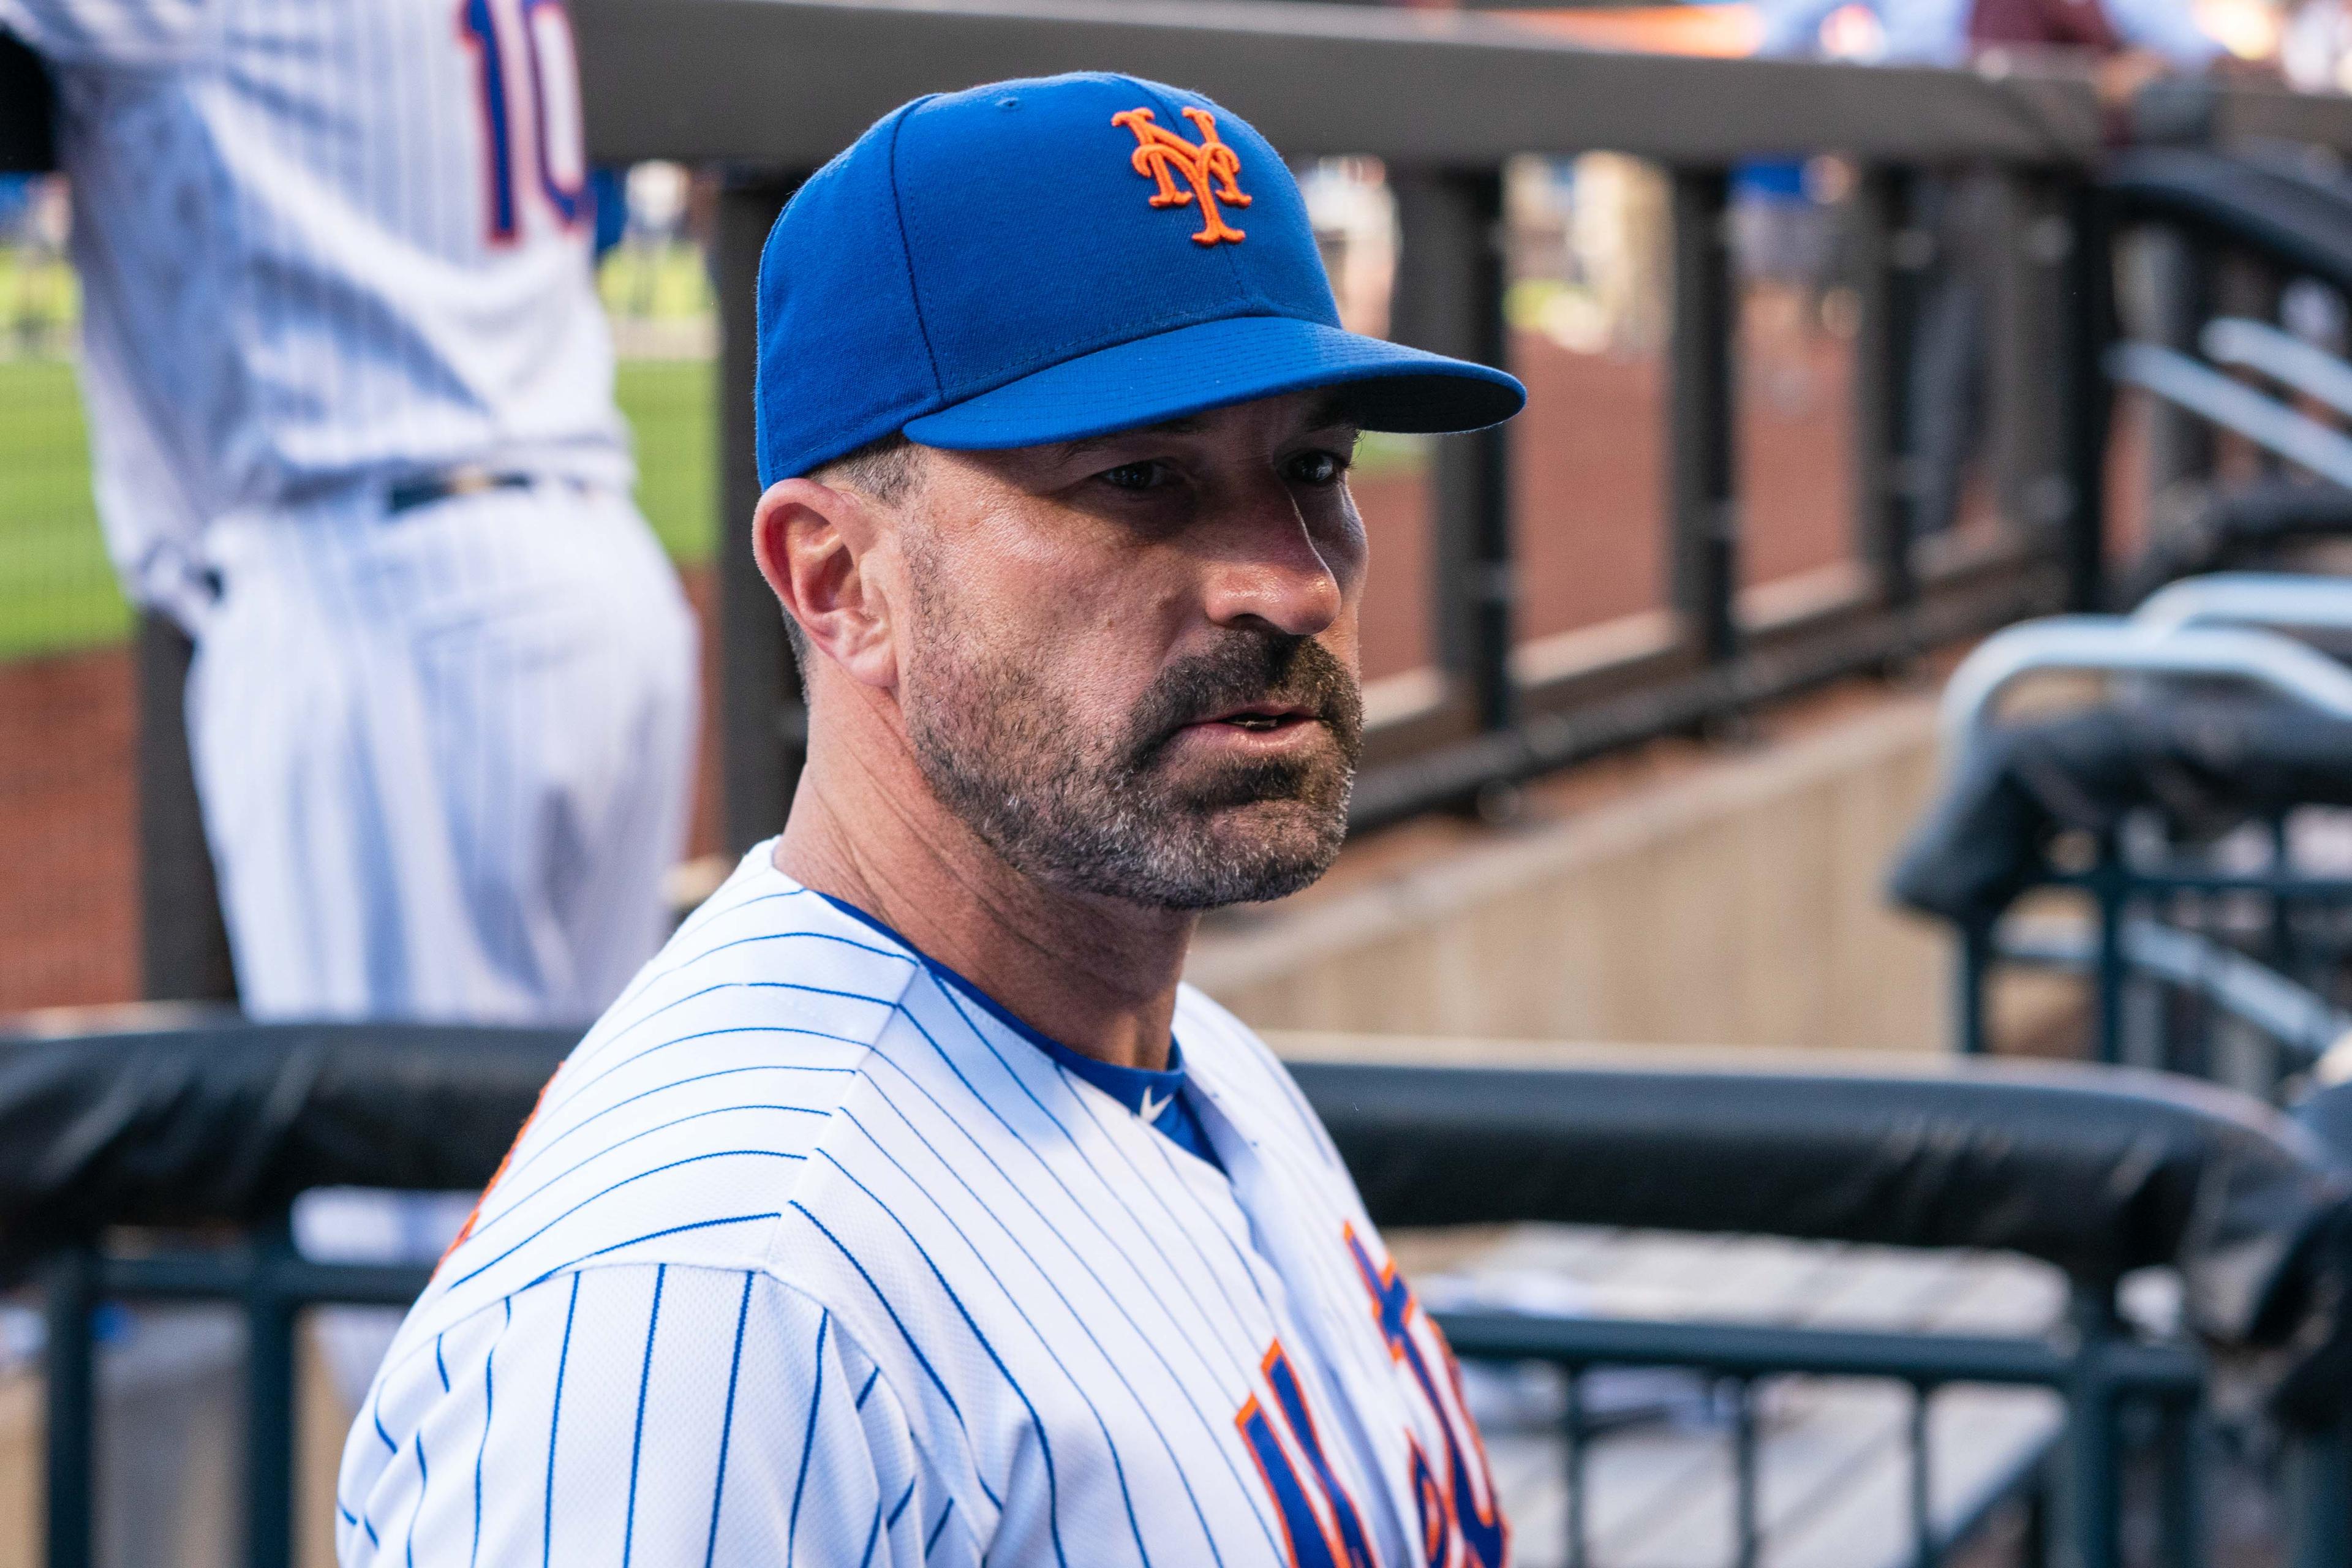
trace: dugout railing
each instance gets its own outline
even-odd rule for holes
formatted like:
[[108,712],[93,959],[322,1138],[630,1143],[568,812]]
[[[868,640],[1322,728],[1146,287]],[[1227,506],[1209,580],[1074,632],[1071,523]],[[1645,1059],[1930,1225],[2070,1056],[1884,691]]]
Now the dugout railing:
[[[2321,1139],[2258,1103],[2178,1079],[2088,1067],[1925,1064],[1916,1072],[1769,1065],[1755,1069],[1586,1058],[1561,1068],[1429,1068],[1313,1061],[1295,1069],[1381,1224],[1397,1228],[1547,1222],[2024,1254],[2064,1271],[2074,1308],[2045,1332],[2007,1337],[1491,1312],[1439,1314],[1465,1359],[1553,1364],[1570,1374],[1564,1429],[1570,1532],[1585,1516],[1584,1456],[1600,1438],[1575,1397],[1583,1379],[1606,1366],[1681,1366],[1723,1381],[1733,1398],[1733,1563],[1757,1563],[1758,1387],[1787,1374],[1892,1380],[1913,1392],[1911,1561],[1937,1562],[1971,1521],[1936,1527],[1927,1507],[1928,1404],[1954,1385],[1996,1384],[2053,1389],[2066,1411],[2054,1444],[2021,1456],[2014,1489],[2035,1499],[2053,1560],[2095,1568],[2124,1563],[2126,1471],[2152,1460],[2166,1479],[2161,1562],[2205,1562],[2199,1510],[2217,1367],[2236,1363],[2288,1454],[2287,1544],[2296,1568],[2352,1565],[2352,1449],[2346,1416],[2346,1289],[2352,1253],[2352,1172]],[[459,1188],[485,1181],[572,1037],[565,1031],[226,1025],[156,1033],[11,1042],[0,1047],[0,1264],[47,1300],[47,1546],[48,1568],[82,1568],[90,1561],[97,1306],[110,1299],[236,1301],[247,1324],[244,1561],[266,1568],[292,1561],[296,1318],[320,1301],[405,1302],[425,1271],[308,1262],[287,1241],[291,1201],[313,1185]],[[2131,1326],[2116,1305],[2125,1277],[2156,1268],[2179,1278],[2186,1329],[2168,1336]],[[1568,1560],[1590,1562],[1577,1533]]]
[[[2107,419],[2097,357],[2109,330],[2107,231],[2096,184],[2105,125],[2086,77],[2011,59],[1997,69],[1950,71],[1632,55],[1589,49],[1509,16],[1217,0],[573,0],[591,149],[603,163],[662,157],[724,167],[714,265],[720,317],[718,608],[723,837],[740,850],[782,825],[804,731],[782,628],[743,539],[756,496],[751,424],[752,277],[764,232],[799,178],[904,98],[996,77],[1108,67],[1187,82],[1246,112],[1286,154],[1377,156],[1395,194],[1402,237],[1391,330],[1425,348],[1507,364],[1503,169],[1516,155],[1620,152],[1660,163],[1671,181],[1671,326],[1663,359],[1665,625],[1578,663],[1514,673],[1528,605],[1517,563],[1529,533],[1549,524],[1514,500],[1511,428],[1440,441],[1432,458],[1429,595],[1436,696],[1374,729],[1352,812],[1360,828],[1508,791],[1517,781],[1645,738],[1720,723],[1764,702],[2030,616],[2098,602],[2106,561],[2103,468]],[[1728,230],[1732,171],[1743,159],[1834,153],[1858,172],[1844,226],[1855,314],[1846,488],[1852,569],[1834,594],[1795,609],[1751,594],[1738,450],[1739,297]],[[1955,552],[1912,549],[1904,399],[1916,297],[1937,243],[1914,196],[1920,176],[1977,169],[1999,190],[1990,321],[1992,493],[2009,525],[1997,543]],[[231,983],[179,720],[186,647],[171,628],[150,624],[140,646],[143,974],[152,997],[226,996]],[[2233,89],[2151,97],[2139,119],[2150,132],[2219,147],[2261,138],[2352,150],[2352,102]],[[0,121],[0,167],[45,155],[22,90]]]

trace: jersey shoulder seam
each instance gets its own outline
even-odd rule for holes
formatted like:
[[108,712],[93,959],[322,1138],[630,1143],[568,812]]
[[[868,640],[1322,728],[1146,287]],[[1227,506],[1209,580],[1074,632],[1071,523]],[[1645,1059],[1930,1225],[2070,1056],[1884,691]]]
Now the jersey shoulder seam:
[[[755,1270],[779,1289],[818,1309],[832,1324],[834,1330],[872,1369],[874,1385],[889,1402],[898,1426],[920,1463],[939,1483],[962,1490],[952,1479],[967,1472],[978,1477],[981,1460],[967,1434],[956,1443],[962,1463],[958,1467],[943,1466],[930,1450],[924,1433],[908,1415],[906,1401],[900,1396],[877,1355],[862,1342],[842,1310],[797,1280],[787,1278],[772,1266],[763,1265]],[[957,1495],[958,1515],[965,1533],[978,1550],[986,1548],[971,1521],[974,1499]]]

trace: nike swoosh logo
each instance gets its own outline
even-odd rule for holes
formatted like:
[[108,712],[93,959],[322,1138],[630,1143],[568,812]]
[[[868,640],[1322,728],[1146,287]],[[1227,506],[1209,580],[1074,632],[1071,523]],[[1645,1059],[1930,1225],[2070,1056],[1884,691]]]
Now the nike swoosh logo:
[[1139,1118],[1148,1123],[1155,1123],[1172,1102],[1172,1093],[1163,1095],[1155,1100],[1152,1090],[1146,1089],[1141,1096],[1137,1111]]

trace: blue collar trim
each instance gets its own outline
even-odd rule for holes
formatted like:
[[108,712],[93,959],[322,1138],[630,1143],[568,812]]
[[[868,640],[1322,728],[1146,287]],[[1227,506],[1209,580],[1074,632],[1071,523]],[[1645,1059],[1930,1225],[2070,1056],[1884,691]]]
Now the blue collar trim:
[[[1171,1036],[1168,1068],[1164,1071],[1125,1067],[1097,1060],[1043,1034],[1007,1011],[976,984],[925,952],[878,918],[835,896],[813,889],[826,903],[908,951],[935,977],[954,988],[1061,1066],[1108,1093],[1137,1115],[1143,1115],[1147,1103],[1156,1110],[1180,1100],[1187,1079],[1178,1042]],[[1153,1116],[1153,1125],[1161,1125],[1160,1118]]]

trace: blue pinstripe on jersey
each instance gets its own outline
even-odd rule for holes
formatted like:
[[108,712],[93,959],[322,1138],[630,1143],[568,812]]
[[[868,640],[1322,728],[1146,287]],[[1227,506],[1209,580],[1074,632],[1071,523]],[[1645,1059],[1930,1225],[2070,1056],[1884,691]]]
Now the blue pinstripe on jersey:
[[[1095,1169],[1080,1141],[1072,1134],[1067,1125],[1047,1107],[997,1047],[972,1022],[957,1003],[951,989],[932,976],[932,989],[955,1011],[971,1035],[1004,1071],[1024,1097],[1062,1134],[1102,1186],[1113,1204],[1135,1222],[1174,1280],[1205,1321],[1207,1313],[1193,1295],[1187,1272],[1176,1267],[1140,1221],[1123,1192]],[[903,1014],[970,1093],[1011,1131],[1010,1125],[985,1095],[982,1094],[937,1039],[910,1011]],[[1229,1316],[1240,1321],[1229,1296],[1225,1302]],[[1212,1281],[1223,1295],[1223,1283],[1212,1274]]]
[[[470,1568],[478,1563],[481,1522],[483,1470],[490,1441],[495,1408],[495,1374],[497,1342],[495,1339],[484,1357],[484,1415],[474,1474],[472,1531],[469,1538],[467,1562]],[[512,1320],[512,1300],[510,1296],[502,1300],[503,1319],[500,1329],[500,1337]]]
[[557,1446],[560,1436],[562,1395],[583,1275],[572,1274],[561,1350],[559,1355],[553,1399],[548,1426],[546,1477],[541,1549],[541,1568],[548,1568],[551,1559],[554,1516],[553,1502]]
[[[795,1198],[791,1206],[801,1213],[851,1265],[899,1331],[908,1347],[969,1436],[970,1427],[963,1423],[962,1412],[953,1394],[894,1306],[862,1263],[820,1219]],[[1003,1504],[982,1477],[981,1484],[992,1503],[1001,1508]]]
[[[851,1170],[827,1151],[825,1156],[838,1172],[858,1188],[894,1226],[919,1257],[978,1345],[1001,1374],[1025,1411],[1044,1459],[1046,1478],[1046,1517],[1057,1563],[1067,1563],[1060,1531],[1059,1490],[1050,1436],[1033,1400],[928,1250],[895,1210],[877,1196]],[[1109,1444],[1107,1427],[1104,1433],[1115,1469],[1121,1469],[1115,1444]],[[1132,1519],[1131,1500],[1128,1500],[1130,1522]],[[1019,1314],[1017,1300],[1013,1307]]]
[[[1106,1364],[1111,1368],[1114,1376],[1139,1410],[1146,1409],[1144,1401],[1135,1389],[1132,1382],[1118,1365],[1084,1315],[1078,1311],[1057,1284],[1053,1281],[1050,1272],[1044,1268],[1029,1247],[1021,1242],[1016,1232],[1000,1223],[1000,1227],[1006,1241],[1036,1269],[1055,1299],[1067,1310],[1072,1321],[1103,1357]],[[1156,1423],[1154,1428],[1167,1452],[1190,1504],[1200,1524],[1203,1539],[1207,1542],[1213,1560],[1222,1564],[1223,1557],[1216,1545],[1196,1492],[1189,1478],[1184,1475],[1181,1465],[1177,1463],[1174,1449],[1164,1432],[1159,1431]],[[1211,1422],[1189,1389],[1185,1388],[1181,1378],[1155,1344],[1150,1347],[1154,1357],[1183,1394],[1187,1405],[1204,1428],[1211,1428]],[[979,1195],[956,1170],[952,1163],[941,1159],[942,1167],[965,1193],[974,1200],[974,1207],[982,1213],[991,1213],[987,1205],[980,1200]],[[910,1135],[929,1148],[930,1144],[888,1098],[884,1096],[882,1101],[896,1112]],[[889,1154],[887,1145],[867,1131],[866,1136],[879,1152],[903,1173],[907,1173],[896,1157]],[[1149,1553],[1141,1542],[1139,1527],[1136,1526],[1131,1497],[1127,1501],[1130,1527],[1135,1530],[1139,1554],[1149,1562]],[[1102,1284],[1099,1275],[1080,1258],[1081,1265],[1099,1288]],[[973,1140],[973,1147],[994,1167],[995,1163],[985,1148]],[[1105,1425],[1105,1439],[1116,1458],[1117,1448]],[[862,1123],[856,1123],[854,1114],[845,1110],[844,1114],[863,1131],[866,1131]],[[1123,1498],[1126,1494],[1125,1471],[1122,1466],[1119,1472]],[[1011,1190],[1025,1198],[1017,1186],[1008,1183]],[[919,1189],[921,1185],[909,1173],[908,1181]],[[1097,1424],[1101,1424],[1100,1412],[1095,1412]],[[995,1167],[999,1174],[1003,1175],[1002,1167]],[[1034,1205],[1030,1205],[1032,1211],[1035,1213]],[[1093,1403],[1088,1400],[1090,1410]],[[1239,1479],[1237,1469],[1234,1478]]]
[[651,1386],[654,1349],[658,1333],[662,1294],[667,1273],[667,1265],[656,1266],[646,1331],[635,1421],[632,1436],[627,1500],[625,1526],[622,1568],[630,1568],[634,1552],[636,1501],[643,1454],[646,1401]]
[[[474,1567],[526,1554],[499,1475],[528,1476],[530,1547],[586,1568],[1025,1563],[1289,1568],[1276,1494],[1309,1515],[1343,1496],[1361,1512],[1361,1561],[1399,1568],[1419,1563],[1411,1450],[1443,1451],[1393,1359],[1342,1237],[1374,1237],[1340,1169],[1257,1042],[1189,992],[1176,1023],[1229,1175],[1192,1158],[945,978],[752,861],[711,900],[574,1053],[390,1359],[345,1467],[345,1568],[380,1568],[366,1522],[371,1507],[407,1519],[422,1568]],[[420,1500],[404,1445],[428,1420],[478,1446],[478,1502],[444,1482]],[[1270,1450],[1254,1451],[1243,1414],[1280,1411]],[[499,1436],[486,1436],[494,1353]],[[1318,1452],[1302,1457],[1286,1434],[1312,1430]],[[404,1456],[388,1463],[376,1422]]]
[[790,1568],[796,1550],[799,1518],[811,1458],[814,1455],[817,1418],[823,1404],[824,1375],[824,1341],[832,1321],[830,1312],[820,1315],[815,1347],[811,1358],[815,1368],[807,1420],[802,1437],[801,1461],[796,1476],[787,1524],[785,1563]]
[[[703,1558],[707,1568],[715,1562],[720,1508],[723,1498],[729,1449],[732,1436],[736,1400],[742,1359],[744,1333],[748,1321],[754,1276],[744,1275],[730,1358],[725,1407],[721,1424],[718,1461],[712,1489],[709,1528]],[[815,1406],[812,1400],[812,1416]]]

